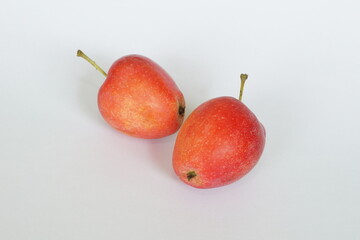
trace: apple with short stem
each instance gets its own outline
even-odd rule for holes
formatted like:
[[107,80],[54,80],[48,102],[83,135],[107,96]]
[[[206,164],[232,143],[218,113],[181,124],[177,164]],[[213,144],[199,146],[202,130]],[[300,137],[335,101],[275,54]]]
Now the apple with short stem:
[[114,128],[128,135],[136,137],[149,139],[165,137],[174,133],[179,129],[183,121],[185,112],[185,101],[183,95],[169,74],[157,64],[149,58],[139,55],[128,55],[121,58],[114,62],[110,68],[108,74],[91,59],[80,50],[77,50],[77,56],[84,58],[107,78],[99,90],[98,95],[98,108],[105,121]]
[[176,174],[184,183],[197,188],[213,188],[223,186],[234,182],[242,177],[250,171],[257,163],[263,151],[265,144],[265,130],[263,126],[252,112],[241,102],[245,82],[248,77],[246,74],[241,74],[241,86],[239,99],[224,96],[212,99],[202,104],[194,110],[186,120],[180,129],[176,141],[173,154],[173,167]]

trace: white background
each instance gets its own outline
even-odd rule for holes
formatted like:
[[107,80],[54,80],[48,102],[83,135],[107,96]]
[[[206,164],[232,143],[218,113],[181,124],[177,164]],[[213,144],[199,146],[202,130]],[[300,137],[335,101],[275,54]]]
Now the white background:
[[[1,0],[0,16],[0,240],[31,240],[166,239],[360,239],[360,148],[359,144],[360,124],[360,55],[359,4],[357,0],[252,1],[123,1],[117,0],[89,1]],[[96,102],[97,92],[104,79],[93,67],[74,55],[79,47],[107,70],[116,59],[126,54],[137,53],[152,58],[170,73],[185,96],[187,103],[187,115],[205,100],[226,95],[237,97],[239,89],[239,74],[244,72],[249,74],[243,100],[259,118],[267,129],[267,142],[264,154],[254,170],[238,182],[222,188],[203,190],[192,188],[179,181],[173,172],[171,164],[172,150],[176,135],[157,140],[145,140],[128,137],[110,128],[99,115]]]

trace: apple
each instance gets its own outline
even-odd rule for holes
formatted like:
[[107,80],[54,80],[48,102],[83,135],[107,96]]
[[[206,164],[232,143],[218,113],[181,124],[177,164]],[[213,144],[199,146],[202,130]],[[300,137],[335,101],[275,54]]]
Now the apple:
[[235,182],[249,172],[257,163],[263,151],[265,143],[265,130],[263,126],[247,106],[241,102],[244,85],[247,78],[247,74],[241,74],[241,87],[239,99],[224,96],[212,99],[202,104],[193,111],[183,124],[177,136],[173,154],[173,167],[176,174],[184,183],[197,188],[213,188],[223,186]]
[[110,68],[108,74],[102,69],[92,60],[79,49],[76,55],[85,59],[104,75],[106,79],[99,90],[98,95],[98,107],[102,116],[108,124],[119,131],[131,136],[148,139],[159,138],[173,134],[179,129],[183,121],[185,112],[185,101],[183,95],[169,74],[157,64],[149,58],[139,55],[128,55],[121,58],[114,62]]

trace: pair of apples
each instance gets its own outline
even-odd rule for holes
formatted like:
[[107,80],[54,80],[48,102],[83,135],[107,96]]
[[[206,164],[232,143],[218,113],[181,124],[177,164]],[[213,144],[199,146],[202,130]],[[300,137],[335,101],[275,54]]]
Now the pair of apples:
[[77,56],[84,58],[103,74],[106,78],[98,93],[98,106],[101,114],[108,124],[119,131],[131,136],[148,139],[160,138],[173,134],[180,128],[176,141],[173,153],[173,167],[176,174],[184,183],[197,188],[211,188],[223,186],[236,181],[249,172],[258,161],[263,151],[265,143],[265,129],[255,116],[241,101],[244,84],[247,78],[246,74],[241,74],[241,87],[239,99],[231,97],[218,97],[205,102],[195,109],[183,123],[185,112],[185,101],[183,95],[169,74],[157,64],[148,58],[138,55],[127,55],[114,62],[107,74],[92,60],[78,49]]

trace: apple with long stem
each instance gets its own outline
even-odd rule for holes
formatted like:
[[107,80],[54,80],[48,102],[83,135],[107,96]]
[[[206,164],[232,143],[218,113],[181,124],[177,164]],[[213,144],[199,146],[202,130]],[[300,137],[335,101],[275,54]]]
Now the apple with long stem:
[[140,55],[128,55],[121,58],[114,62],[107,73],[92,60],[80,50],[77,50],[77,56],[84,58],[106,77],[106,79],[99,90],[98,95],[98,107],[103,118],[114,128],[128,135],[140,138],[161,138],[175,133],[180,127],[183,121],[185,112],[185,101],[183,95],[169,74],[157,64],[150,59]]
[[250,171],[257,163],[263,151],[265,143],[265,130],[263,126],[252,112],[241,102],[245,82],[248,77],[246,74],[241,74],[241,86],[239,99],[224,96],[212,99],[202,104],[193,111],[181,127],[176,140],[173,155],[173,167],[176,174],[182,181],[191,186],[198,188],[211,188],[223,186],[234,182],[242,177]]

